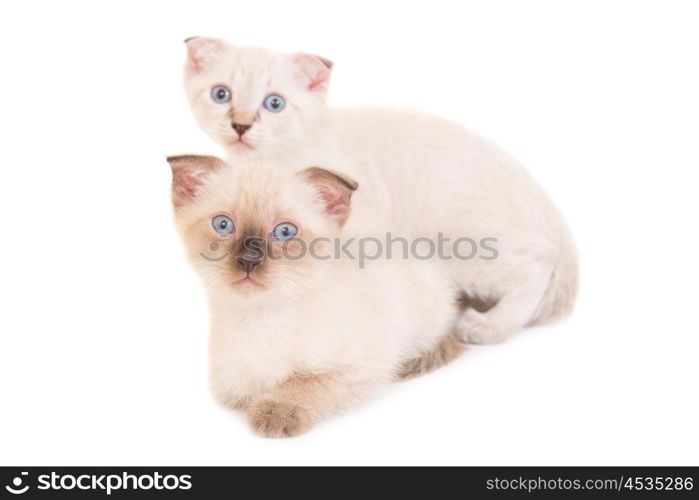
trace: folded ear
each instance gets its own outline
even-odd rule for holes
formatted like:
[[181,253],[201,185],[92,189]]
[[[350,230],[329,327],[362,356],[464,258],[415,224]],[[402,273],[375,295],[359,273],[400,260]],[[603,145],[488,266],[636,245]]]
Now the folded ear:
[[167,156],[167,160],[171,167],[173,176],[172,183],[172,199],[174,207],[180,207],[192,201],[196,198],[198,188],[202,185],[206,176],[223,165],[223,161],[214,156],[194,155]]
[[327,91],[333,63],[329,60],[312,54],[304,53],[296,53],[291,56],[293,62],[296,68],[304,86],[310,91],[319,93],[324,96]]
[[298,173],[298,175],[315,188],[319,199],[325,208],[325,213],[337,222],[341,226],[345,223],[350,213],[350,201],[353,193],[358,187],[358,183],[352,179],[348,177],[338,173],[318,167],[310,167]]
[[187,49],[187,59],[185,65],[185,70],[189,73],[198,73],[214,65],[228,48],[228,44],[222,40],[214,38],[204,37],[189,37],[185,42]]

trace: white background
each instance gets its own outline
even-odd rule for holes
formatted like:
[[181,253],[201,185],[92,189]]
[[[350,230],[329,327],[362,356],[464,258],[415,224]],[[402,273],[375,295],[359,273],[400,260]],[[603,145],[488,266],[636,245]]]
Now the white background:
[[[198,1],[178,2],[23,2],[0,6],[0,155],[0,464],[32,465],[426,464],[516,465],[521,464],[699,464],[697,280],[699,131],[698,13],[693,2],[501,2],[332,2]],[[171,222],[167,154],[219,152],[197,128],[185,101],[181,80],[185,36],[215,35],[237,43],[320,53],[336,62],[329,102],[334,105],[382,104],[415,107],[452,118],[498,142],[523,161],[554,198],[569,221],[580,247],[583,287],[574,317],[556,326],[526,330],[504,345],[472,348],[461,359],[434,374],[387,388],[380,396],[294,440],[266,440],[251,433],[243,416],[216,406],[207,390],[207,313],[201,286],[186,262]]]

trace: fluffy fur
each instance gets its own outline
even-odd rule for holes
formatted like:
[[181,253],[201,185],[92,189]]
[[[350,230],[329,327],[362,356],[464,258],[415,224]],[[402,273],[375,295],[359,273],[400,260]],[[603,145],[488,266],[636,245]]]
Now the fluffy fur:
[[[269,255],[280,255],[280,242],[268,236],[277,223],[291,220],[299,228],[298,239],[308,242],[317,237],[343,237],[354,215],[350,213],[350,199],[357,184],[342,175],[315,167],[296,172],[275,162],[247,160],[229,167],[215,157],[184,156],[168,158],[173,170],[173,198],[176,225],[192,263],[205,282],[211,309],[210,355],[212,388],[218,399],[226,406],[245,409],[255,431],[273,437],[298,435],[323,418],[360,400],[381,384],[433,368],[454,358],[462,349],[448,337],[457,310],[450,279],[429,262],[374,261],[364,269],[346,258],[319,260],[307,254],[302,258],[269,259]],[[237,261],[247,251],[242,241],[251,238],[267,239],[265,259],[248,273]],[[212,226],[213,217],[226,214],[236,224],[234,233],[221,237]],[[222,259],[207,259],[213,241]],[[326,249],[318,249],[319,256],[333,254]]]
[[[518,162],[491,143],[452,122],[415,111],[377,108],[331,109],[324,104],[332,66],[327,60],[308,54],[281,54],[258,48],[238,48],[217,39],[197,38],[187,41],[188,55],[185,67],[185,85],[194,115],[203,130],[226,149],[231,159],[261,157],[287,164],[300,163],[330,165],[351,175],[363,186],[353,202],[352,231],[358,234],[387,230],[406,236],[430,236],[441,231],[451,238],[497,237],[498,259],[444,260],[441,264],[444,273],[451,277],[461,295],[492,306],[488,310],[466,307],[459,317],[457,332],[462,340],[477,343],[500,342],[527,325],[542,324],[571,312],[577,292],[578,272],[576,249],[564,220],[543,191]],[[263,99],[271,93],[283,96],[287,106],[277,114],[262,108]],[[211,87],[223,84],[232,90],[232,100],[222,105],[210,98]],[[238,135],[230,123],[242,121],[251,126],[243,136]]]

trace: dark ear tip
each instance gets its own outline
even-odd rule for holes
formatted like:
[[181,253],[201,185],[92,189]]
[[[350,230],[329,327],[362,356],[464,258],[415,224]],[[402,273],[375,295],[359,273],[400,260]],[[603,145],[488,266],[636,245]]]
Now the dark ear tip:
[[332,69],[333,67],[333,62],[330,60],[326,58],[319,56],[317,56],[320,60],[326,67],[328,69]]
[[221,159],[215,156],[209,155],[185,154],[180,155],[172,155],[166,157],[166,161],[174,168],[185,167],[189,165],[197,165],[205,169],[210,170],[221,167],[225,164]]
[[187,38],[184,41],[184,43],[187,43],[195,39],[200,38],[199,36],[195,36]]
[[322,179],[332,179],[335,183],[339,183],[351,192],[356,191],[359,186],[358,182],[353,179],[342,174],[334,171],[322,168],[317,166],[309,167],[298,173],[300,175],[310,176]]
[[190,162],[195,161],[199,158],[201,158],[196,155],[191,155],[186,154],[182,155],[172,155],[166,156],[166,160],[170,165],[171,167],[175,167],[176,165],[180,165],[186,162]]
[[337,173],[333,172],[333,174],[337,176],[338,180],[348,189],[353,192],[357,190],[359,186],[358,182],[353,179]]

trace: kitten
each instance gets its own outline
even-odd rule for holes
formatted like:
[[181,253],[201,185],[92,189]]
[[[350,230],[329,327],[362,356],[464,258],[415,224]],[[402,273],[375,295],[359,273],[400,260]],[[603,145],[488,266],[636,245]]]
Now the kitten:
[[[449,361],[461,352],[462,346],[449,331],[456,313],[450,281],[429,262],[378,260],[363,269],[342,254],[336,259],[329,247],[331,239],[344,237],[356,181],[336,173],[313,166],[297,173],[269,162],[249,161],[228,166],[213,156],[179,156],[168,158],[173,174],[172,190],[176,225],[192,263],[204,281],[211,308],[210,356],[212,389],[225,406],[245,409],[253,429],[268,437],[291,436],[304,432],[315,423],[365,397],[380,384],[426,371]],[[315,254],[300,251],[315,241]]]
[[289,163],[331,165],[356,179],[363,187],[354,200],[354,215],[350,223],[354,232],[384,229],[403,236],[422,237],[441,232],[453,240],[464,237],[497,239],[497,259],[442,260],[443,271],[454,280],[465,304],[490,304],[490,308],[465,307],[456,330],[462,340],[475,343],[500,342],[525,326],[545,323],[571,312],[577,292],[578,272],[576,249],[565,222],[547,196],[519,163],[494,145],[454,123],[414,111],[378,108],[333,109],[324,105],[332,64],[324,59],[305,53],[286,55],[258,48],[238,48],[213,38],[195,38],[187,41],[188,55],[185,66],[185,86],[190,104],[201,129],[226,148],[231,159],[259,157]]

